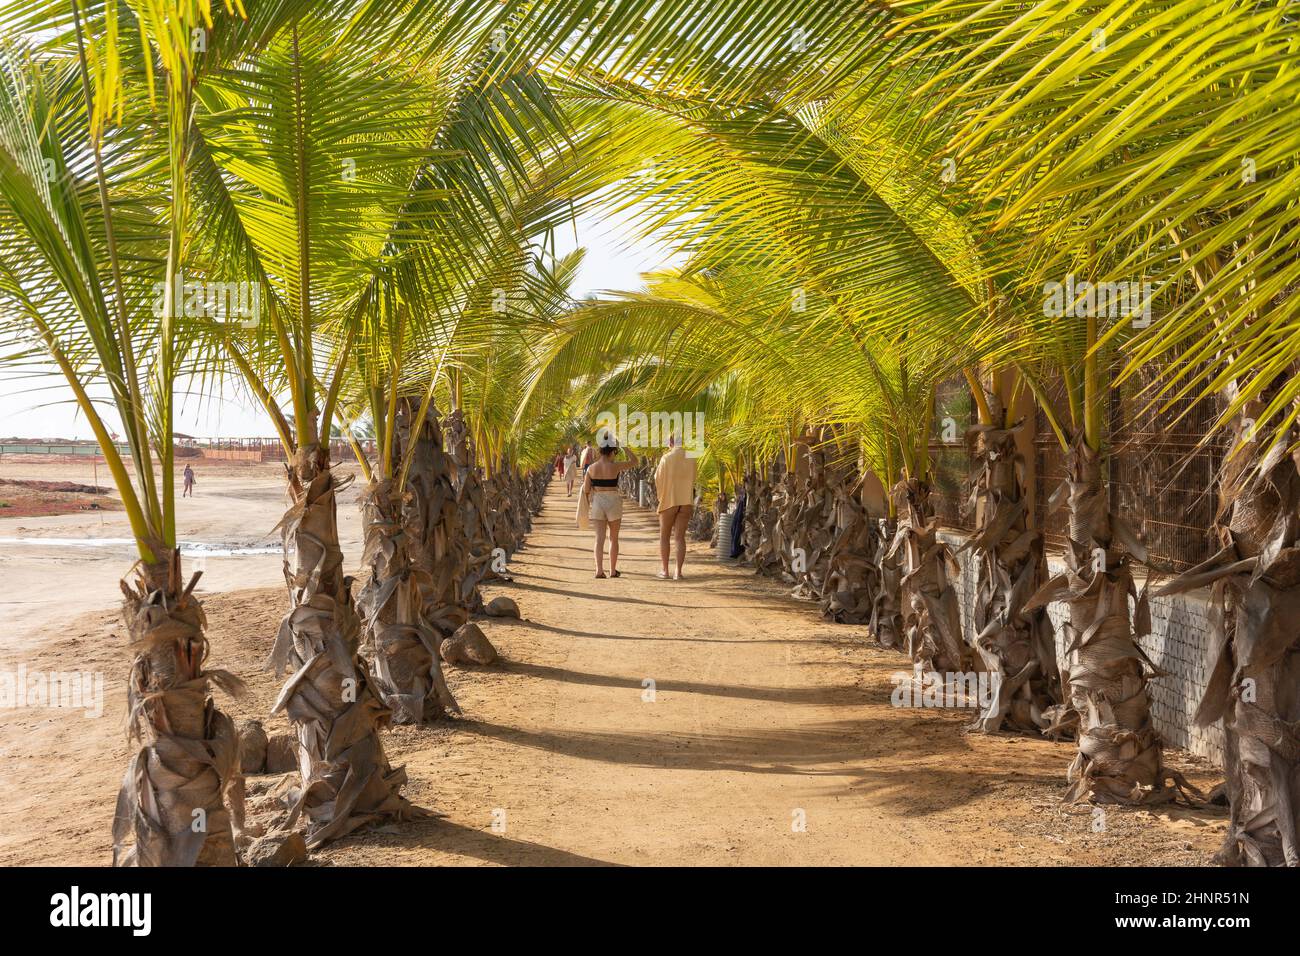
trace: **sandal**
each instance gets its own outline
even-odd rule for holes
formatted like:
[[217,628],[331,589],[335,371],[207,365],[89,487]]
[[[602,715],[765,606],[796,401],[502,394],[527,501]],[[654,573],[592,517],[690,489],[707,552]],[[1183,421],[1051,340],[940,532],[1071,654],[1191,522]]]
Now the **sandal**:
[[599,571],[593,576],[598,579],[602,579],[606,578],[606,574],[602,571]]
[[666,580],[669,579],[669,575],[666,572],[660,571],[656,573],[657,578]]
[[614,570],[608,575],[612,578],[616,578],[621,577],[621,571]]

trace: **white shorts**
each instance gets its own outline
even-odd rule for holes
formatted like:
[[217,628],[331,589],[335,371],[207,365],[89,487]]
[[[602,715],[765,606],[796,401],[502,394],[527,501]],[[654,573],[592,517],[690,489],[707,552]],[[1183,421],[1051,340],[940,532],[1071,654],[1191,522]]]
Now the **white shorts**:
[[601,489],[592,495],[590,501],[590,517],[592,521],[612,521],[621,520],[623,512],[623,499],[621,493],[613,489]]

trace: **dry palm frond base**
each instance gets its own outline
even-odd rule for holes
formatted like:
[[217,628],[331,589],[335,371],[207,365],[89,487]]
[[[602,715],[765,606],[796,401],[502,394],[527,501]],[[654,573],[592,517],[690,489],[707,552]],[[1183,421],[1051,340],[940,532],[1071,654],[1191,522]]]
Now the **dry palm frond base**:
[[716,548],[719,523],[722,515],[727,512],[729,505],[728,497],[721,493],[716,496],[711,510],[704,508],[698,504],[693,510],[690,522],[688,526],[688,532],[693,540],[709,542],[710,546]]
[[776,478],[770,474],[766,480],[755,471],[751,471],[745,479],[746,505],[743,522],[743,532],[744,560],[754,566],[756,573],[772,576],[780,572],[782,564],[775,533],[778,516],[773,486]]
[[879,550],[878,525],[846,483],[840,482],[834,489],[834,523],[836,535],[829,550],[827,576],[821,599],[822,616],[839,623],[862,624],[869,622],[881,585],[881,571],[875,560]]
[[412,432],[411,421],[418,412],[409,402],[403,409],[400,432],[402,448],[414,441],[408,483],[410,494],[406,503],[410,539],[408,546],[414,567],[422,578],[423,616],[433,630],[435,643],[453,633],[469,619],[469,602],[462,601],[461,584],[468,572],[469,543],[461,523],[461,511],[457,497],[454,460],[444,449],[437,408],[430,406],[422,423]]
[[483,602],[479,586],[483,581],[495,575],[492,566],[494,542],[483,480],[474,462],[474,453],[467,424],[461,411],[456,409],[447,416],[445,430],[447,445],[454,463],[456,496],[460,514],[459,522],[464,541],[463,550],[459,555],[461,566],[457,569],[459,604],[471,613],[480,612]]
[[238,741],[231,719],[215,707],[209,691],[210,682],[233,694],[243,689],[233,674],[203,668],[208,651],[203,610],[191,594],[197,575],[182,592],[178,550],[160,565],[139,575],[132,586],[123,581],[123,612],[133,656],[128,686],[129,738],[138,745],[121,783],[113,825],[114,866],[236,866],[235,838],[243,822],[243,779],[239,772]]
[[960,611],[952,582],[959,576],[956,561],[946,544],[938,539],[938,518],[934,515],[929,484],[916,478],[898,482],[892,492],[900,518],[889,553],[900,563],[904,573],[900,580],[905,651],[926,672],[965,672],[970,670],[970,650],[962,639]]
[[[1044,607],[1028,610],[1025,605],[1041,584],[1044,566],[1042,534],[1028,525],[1023,462],[1016,448],[1015,432],[1024,425],[1022,421],[1007,428],[979,424],[968,432],[967,443],[974,468],[968,483],[967,513],[977,515],[977,529],[960,550],[972,549],[977,567],[973,643],[986,671],[996,675],[997,694],[972,725],[974,730],[990,733],[1005,729],[1034,734],[1041,733],[1060,739],[1071,731],[1073,721],[1060,722],[1062,696],[1052,625]],[[987,397],[995,422],[1003,419],[1002,407],[995,394]]]
[[391,711],[393,722],[418,724],[443,717],[447,713],[460,711],[444,680],[433,633],[423,617],[424,593],[429,581],[428,573],[413,563],[409,544],[418,539],[417,527],[409,519],[414,515],[406,505],[410,495],[397,492],[393,478],[372,481],[363,498],[364,548],[362,560],[371,573],[358,598],[358,607],[363,616],[365,639],[361,655],[368,660],[380,698]]
[[801,600],[819,601],[829,575],[830,550],[836,533],[835,522],[834,493],[828,488],[821,454],[809,454],[808,477],[798,482],[794,474],[786,474],[787,495],[779,513],[775,534],[783,566],[783,576],[795,584],[791,596]]
[[896,538],[899,523],[893,518],[886,520],[875,563],[880,572],[880,585],[875,597],[868,629],[873,639],[882,647],[890,649],[901,648],[903,643],[903,616],[901,604],[902,582],[905,573],[901,550],[894,549],[892,545]]
[[464,625],[471,614],[484,613],[481,585],[487,581],[510,582],[497,558],[511,558],[523,545],[541,506],[552,472],[547,466],[524,474],[509,462],[487,480],[475,463],[475,452],[462,411],[452,411],[439,427],[436,411],[431,408],[418,437],[412,477],[421,545],[413,560],[430,575],[424,613],[435,630],[435,639],[440,641]]
[[[622,471],[618,477],[619,487],[623,494],[631,500],[640,503],[651,509],[657,510],[658,502],[657,490],[655,484],[655,470],[657,461],[646,458],[639,466]],[[642,498],[642,488],[646,494]]]
[[711,542],[716,532],[717,516],[715,511],[697,505],[692,511],[687,528],[687,532],[691,539],[696,541]]

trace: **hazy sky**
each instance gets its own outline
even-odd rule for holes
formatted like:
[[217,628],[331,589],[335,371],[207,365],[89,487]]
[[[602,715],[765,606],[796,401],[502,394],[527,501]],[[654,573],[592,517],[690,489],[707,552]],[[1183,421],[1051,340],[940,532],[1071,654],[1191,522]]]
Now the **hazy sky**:
[[[0,437],[51,438],[93,438],[85,417],[80,415],[62,378],[56,375],[36,377],[0,368]],[[620,220],[591,216],[577,222],[577,244],[587,246],[587,255],[574,288],[575,296],[607,290],[628,290],[642,287],[640,274],[669,264],[669,251],[654,244],[629,240],[629,232]],[[274,435],[261,410],[246,401],[233,384],[226,385],[226,396],[178,395],[175,430],[200,437],[246,437]],[[557,237],[557,253],[564,254],[575,246],[573,230],[562,230]],[[116,417],[106,403],[100,406],[110,427],[120,431]]]

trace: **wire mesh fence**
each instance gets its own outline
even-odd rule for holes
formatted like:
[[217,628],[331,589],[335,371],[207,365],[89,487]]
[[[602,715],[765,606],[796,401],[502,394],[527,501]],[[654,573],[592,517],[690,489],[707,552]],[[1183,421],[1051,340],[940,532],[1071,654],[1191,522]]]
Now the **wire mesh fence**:
[[[1125,520],[1148,549],[1151,567],[1172,572],[1186,569],[1208,558],[1216,550],[1212,530],[1217,504],[1217,479],[1223,459],[1222,441],[1203,441],[1217,416],[1213,401],[1184,400],[1168,405],[1153,405],[1143,390],[1155,375],[1154,371],[1130,380],[1111,391],[1107,465],[1108,489],[1112,511]],[[1038,408],[1034,446],[1035,518],[1049,548],[1065,548],[1068,534],[1068,514],[1065,508],[1049,512],[1048,501],[1066,477],[1065,456],[1042,408]],[[973,531],[975,515],[961,513],[970,463],[964,443],[938,441],[931,445],[934,509],[945,527]],[[970,393],[963,381],[951,381],[940,386],[936,408],[940,436],[943,417],[959,422],[961,434],[972,421]],[[1061,399],[1059,384],[1046,389],[1050,399]]]
[[969,457],[965,448],[942,445],[931,446],[932,478],[931,501],[942,526],[964,530],[975,530],[975,514],[963,514],[963,503],[966,495],[965,485],[969,470]]
[[1213,401],[1181,400],[1169,407],[1154,408],[1141,391],[1149,376],[1128,381],[1113,394],[1110,482],[1112,509],[1132,527],[1149,551],[1149,563],[1157,569],[1184,570],[1210,557],[1216,549],[1212,530],[1218,499],[1217,477],[1222,464],[1224,445],[1219,439],[1204,442],[1218,414]]
[[929,451],[932,471],[932,486],[931,501],[942,525],[964,530],[974,530],[975,514],[962,514],[966,495],[965,486],[969,471],[969,457],[965,443],[965,432],[975,422],[973,399],[965,377],[959,376],[940,382],[936,387],[935,414]]
[[[1169,572],[1183,570],[1209,558],[1215,549],[1212,530],[1217,504],[1217,477],[1222,461],[1222,442],[1203,440],[1216,418],[1213,402],[1184,399],[1170,405],[1155,406],[1142,392],[1153,372],[1144,377],[1136,378],[1111,392],[1107,465],[1108,490],[1112,512],[1125,520],[1148,550],[1151,567]],[[1068,515],[1064,508],[1049,513],[1047,502],[1066,477],[1065,457],[1040,408],[1036,444],[1037,517],[1048,547],[1065,547],[1068,531]]]

